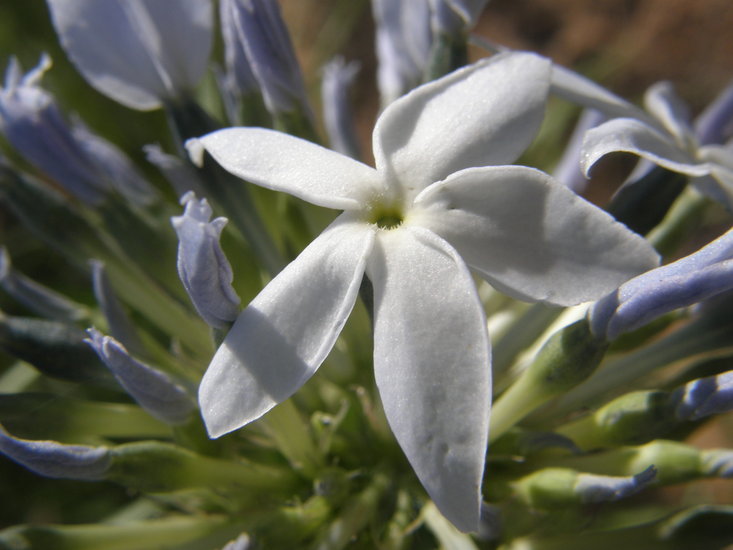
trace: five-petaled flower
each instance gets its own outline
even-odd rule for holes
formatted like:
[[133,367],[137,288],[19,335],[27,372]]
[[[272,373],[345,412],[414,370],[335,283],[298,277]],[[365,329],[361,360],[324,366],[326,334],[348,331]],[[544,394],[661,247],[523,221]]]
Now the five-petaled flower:
[[205,149],[227,170],[255,184],[288,193],[323,207],[346,210],[272,281],[241,314],[216,353],[200,385],[199,400],[210,436],[217,437],[251,422],[294,393],[315,372],[331,350],[355,302],[365,273],[374,289],[374,363],[376,382],[390,427],[428,493],[445,516],[463,531],[477,530],[491,397],[490,352],[485,316],[468,267],[502,291],[520,299],[567,305],[599,298],[629,278],[655,266],[658,258],[647,242],[540,171],[510,165],[532,140],[542,119],[550,82],[551,62],[530,53],[499,54],[420,87],[391,104],[378,119],[373,138],[376,169],[306,141],[267,129],[231,127],[188,142],[193,159],[200,161]]

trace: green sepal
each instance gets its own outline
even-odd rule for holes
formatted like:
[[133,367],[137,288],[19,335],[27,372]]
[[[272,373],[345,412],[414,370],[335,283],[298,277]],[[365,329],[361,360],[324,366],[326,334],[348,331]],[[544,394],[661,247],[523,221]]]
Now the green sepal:
[[593,413],[561,427],[557,431],[573,440],[578,446],[586,450],[610,446],[643,444],[668,432],[678,424],[674,414],[675,404],[667,391],[634,391],[612,401]]
[[574,387],[593,373],[604,357],[608,344],[594,337],[587,320],[582,319],[556,332],[539,351],[533,362],[514,384],[501,396],[492,408],[490,435],[493,441],[538,407],[552,398]]

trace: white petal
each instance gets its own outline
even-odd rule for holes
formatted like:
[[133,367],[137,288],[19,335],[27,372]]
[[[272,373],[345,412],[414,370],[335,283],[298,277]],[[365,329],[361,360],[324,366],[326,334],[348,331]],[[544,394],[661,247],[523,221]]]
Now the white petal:
[[479,168],[462,171],[426,189],[415,201],[415,209],[406,222],[422,225],[434,231],[453,245],[469,265],[477,270],[500,290],[516,298],[567,306],[599,298],[632,277],[658,265],[658,258],[652,247],[642,238],[614,220],[610,215],[582,199],[547,175],[531,168],[512,166]]
[[511,163],[522,153],[534,137],[542,120],[549,87],[550,63],[547,59],[528,53],[502,53],[452,73],[438,80],[419,87],[391,104],[380,117],[374,130],[373,143],[377,169],[396,179],[408,195],[408,199],[430,184],[443,179],[452,173],[467,167]]
[[186,145],[193,156],[201,145],[229,172],[252,183],[271,189],[288,193],[312,203],[329,208],[348,210],[359,208],[383,187],[377,170],[350,158],[305,140],[272,130],[257,128],[227,128],[206,135],[196,140],[189,140]]
[[621,118],[609,121],[587,132],[584,141],[582,149],[582,162],[584,170],[587,174],[594,163],[607,154],[614,152],[626,152],[635,154],[669,170],[692,176],[701,176],[711,173],[711,166],[706,163],[697,163],[693,156],[684,150],[668,136],[646,124],[634,119]]
[[390,426],[422,484],[443,514],[462,531],[474,531],[478,528],[481,484],[487,440],[490,403],[490,350],[483,311],[469,272],[454,250],[436,235],[421,228],[407,227],[381,233],[367,269],[374,287],[374,360],[376,381]]
[[551,92],[571,102],[600,111],[609,118],[628,117],[639,119],[653,125],[658,123],[643,110],[630,103],[593,81],[571,70],[555,63],[552,70],[551,85]]
[[211,3],[198,0],[178,0],[172,10],[170,3],[160,0],[48,0],[54,25],[65,50],[78,69],[91,85],[104,94],[131,108],[145,110],[161,107],[160,99],[168,99],[193,88],[205,71],[211,47],[212,21]]
[[644,100],[647,110],[655,116],[669,133],[681,143],[689,144],[694,143],[694,133],[690,123],[691,114],[688,107],[676,93],[671,82],[663,81],[653,85],[646,91]]
[[373,231],[363,224],[350,222],[343,214],[316,239],[263,290],[240,315],[212,360],[199,388],[199,401],[208,432],[213,437],[218,437],[251,422],[294,393],[317,369],[331,350],[354,304],[363,275],[366,258],[373,245]]

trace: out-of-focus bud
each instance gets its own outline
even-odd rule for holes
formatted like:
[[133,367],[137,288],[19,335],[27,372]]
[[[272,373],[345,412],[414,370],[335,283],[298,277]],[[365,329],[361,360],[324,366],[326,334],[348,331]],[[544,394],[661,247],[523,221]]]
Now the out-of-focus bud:
[[611,446],[645,443],[668,431],[678,423],[674,413],[674,405],[670,400],[670,394],[662,391],[639,391],[626,394],[612,401],[591,414],[558,428],[558,433],[570,438],[580,447],[587,450]]
[[579,505],[619,500],[635,494],[649,484],[655,478],[656,472],[654,466],[650,466],[639,473],[631,476],[610,476],[582,473],[566,468],[544,468],[521,479],[514,484],[515,490],[522,500],[532,507],[549,509],[559,506]]
[[718,375],[694,380],[673,392],[671,400],[676,406],[674,413],[679,420],[697,420],[713,414],[719,414],[733,410],[733,370]]
[[0,425],[0,451],[9,458],[37,474],[48,477],[82,480],[97,480],[104,479],[110,464],[109,450],[105,447],[95,447],[80,445],[67,445],[54,441],[35,441],[22,439],[14,437]]
[[378,60],[377,79],[382,105],[387,105],[414,87],[421,83],[429,61],[432,42],[431,15],[429,2],[405,2],[398,0],[372,0],[372,7],[376,28],[376,51]]
[[348,100],[348,91],[359,69],[359,64],[355,62],[345,63],[342,57],[336,57],[323,67],[321,85],[324,122],[331,148],[336,151],[356,159],[360,158],[359,149],[352,117]]
[[312,117],[300,68],[277,2],[273,0],[221,0],[221,18],[228,72],[236,83],[240,96],[247,96],[256,85],[262,94],[266,106],[277,122],[283,124],[288,117],[295,117],[310,121]]
[[0,91],[0,128],[14,148],[32,165],[79,199],[90,204],[99,204],[112,188],[135,204],[147,204],[152,201],[155,195],[152,188],[135,169],[129,159],[115,146],[93,133],[80,122],[67,123],[52,96],[37,84],[51,65],[50,57],[44,55],[38,66],[24,76],[16,59],[12,59],[6,72],[5,85]]

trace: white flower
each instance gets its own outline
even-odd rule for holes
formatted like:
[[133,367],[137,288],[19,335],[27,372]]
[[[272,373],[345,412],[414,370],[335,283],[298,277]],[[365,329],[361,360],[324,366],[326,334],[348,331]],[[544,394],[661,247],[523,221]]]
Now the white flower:
[[204,149],[230,172],[258,185],[287,192],[318,205],[346,210],[271,282],[241,314],[212,361],[199,389],[200,403],[208,431],[214,438],[251,422],[294,393],[316,370],[330,351],[353,306],[365,272],[374,288],[374,364],[376,381],[390,426],[422,483],[443,514],[462,530],[477,530],[490,405],[490,352],[484,313],[467,265],[512,297],[566,305],[597,298],[657,263],[656,255],[645,241],[540,171],[524,167],[489,166],[513,162],[532,139],[542,119],[550,78],[550,62],[532,54],[500,54],[420,87],[391,104],[378,119],[373,138],[376,169],[306,141],[262,128],[224,129],[188,143],[193,157],[200,159]]
[[212,7],[210,0],[179,0],[172,2],[161,0],[47,0],[54,26],[64,49],[87,81],[100,92],[128,107],[141,110],[160,108],[163,101],[179,99],[193,89],[205,72],[211,47],[213,26]]

